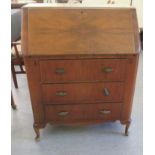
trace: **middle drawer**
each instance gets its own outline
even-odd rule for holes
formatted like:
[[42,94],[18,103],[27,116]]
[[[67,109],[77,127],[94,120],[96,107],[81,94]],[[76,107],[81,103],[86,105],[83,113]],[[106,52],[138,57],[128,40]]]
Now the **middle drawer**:
[[100,102],[120,102],[123,100],[123,96],[124,84],[121,82],[108,82],[102,83],[104,82],[99,82],[97,83],[82,83],[62,84],[48,84],[42,85],[43,101],[44,104],[66,104],[71,103],[69,104],[78,103],[84,103],[89,102],[87,103]]

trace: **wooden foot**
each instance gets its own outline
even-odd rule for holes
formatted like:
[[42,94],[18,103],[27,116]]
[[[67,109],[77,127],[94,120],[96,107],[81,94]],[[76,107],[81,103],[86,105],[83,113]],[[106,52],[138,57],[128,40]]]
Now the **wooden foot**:
[[13,103],[11,103],[12,109],[15,110],[17,109],[15,104]]
[[125,125],[125,136],[128,136],[129,134],[128,130],[130,126],[131,122],[131,119],[127,121],[121,121],[120,120],[121,124]]
[[12,94],[12,91],[11,94],[11,105],[14,110],[16,110],[16,103],[15,105],[14,101]]
[[129,134],[128,130],[130,126],[131,122],[132,121],[128,121],[126,124],[125,131],[125,136],[128,136]]
[[33,128],[34,126],[34,130],[36,134],[35,140],[38,141],[40,140],[40,134],[39,129],[37,124],[34,124]]

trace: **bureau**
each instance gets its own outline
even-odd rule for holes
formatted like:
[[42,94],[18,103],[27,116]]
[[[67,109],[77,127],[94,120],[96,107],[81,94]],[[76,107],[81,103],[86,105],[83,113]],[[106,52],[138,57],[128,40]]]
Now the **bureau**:
[[67,5],[60,6],[50,5],[51,6],[34,4],[23,7],[22,30],[22,50],[24,54],[24,58],[26,69],[31,100],[34,119],[34,124],[33,126],[36,133],[36,140],[40,137],[39,129],[44,128],[47,123],[54,124],[93,124],[119,120],[125,127],[125,135],[128,135],[128,130],[131,120],[132,103],[133,99],[139,53],[139,35],[135,8],[116,8],[94,7],[87,7],[77,6],[71,7]]

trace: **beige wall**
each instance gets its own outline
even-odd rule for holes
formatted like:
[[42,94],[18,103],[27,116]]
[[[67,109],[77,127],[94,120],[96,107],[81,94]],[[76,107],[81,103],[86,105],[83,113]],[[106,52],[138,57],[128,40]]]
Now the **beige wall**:
[[143,0],[133,0],[133,6],[136,7],[137,11],[138,20],[139,26],[141,29],[143,26]]

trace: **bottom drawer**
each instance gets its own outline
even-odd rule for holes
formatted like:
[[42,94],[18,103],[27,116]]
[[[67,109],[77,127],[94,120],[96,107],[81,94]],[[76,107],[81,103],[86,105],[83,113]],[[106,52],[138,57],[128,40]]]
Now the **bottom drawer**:
[[101,104],[95,103],[97,104],[90,104],[72,105],[51,105],[45,106],[45,117],[47,122],[56,122],[56,121],[64,123],[67,122],[71,122],[76,121],[97,120],[109,121],[118,120],[120,117],[120,110],[121,102],[120,104],[116,103],[107,103]]

